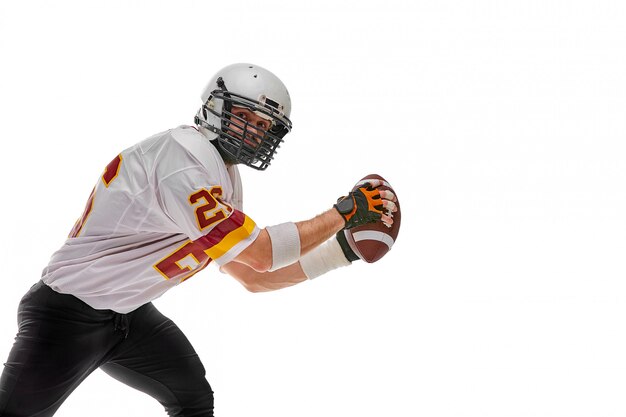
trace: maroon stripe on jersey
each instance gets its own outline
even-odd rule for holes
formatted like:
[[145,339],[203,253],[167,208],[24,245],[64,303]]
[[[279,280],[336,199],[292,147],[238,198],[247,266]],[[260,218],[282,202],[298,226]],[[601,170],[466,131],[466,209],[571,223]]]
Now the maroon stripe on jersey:
[[[165,279],[179,278],[182,280],[186,280],[201,270],[209,264],[213,257],[218,257],[229,250],[233,246],[230,246],[250,235],[248,229],[255,224],[241,212],[234,210],[230,217],[222,221],[207,234],[193,241],[189,241],[153,266]],[[192,256],[199,265],[195,269],[188,266],[183,266],[177,262],[189,256]]]
[[205,235],[197,239],[195,242],[202,241],[204,249],[208,249],[221,242],[228,234],[242,226],[245,220],[245,214],[238,210],[233,210],[233,213],[226,219],[222,221]]

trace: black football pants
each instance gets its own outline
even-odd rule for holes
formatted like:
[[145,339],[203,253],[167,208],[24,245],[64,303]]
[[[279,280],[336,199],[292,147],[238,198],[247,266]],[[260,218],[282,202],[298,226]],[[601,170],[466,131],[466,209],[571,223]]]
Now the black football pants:
[[[52,416],[71,393],[90,373],[99,368],[114,378],[153,397],[161,403],[170,416],[213,416],[213,392],[205,377],[205,370],[198,356],[181,330],[150,303],[128,314],[122,315],[109,310],[96,310],[71,295],[58,294],[40,281],[30,289],[20,302],[18,310],[18,333],[0,379],[0,417],[37,417]],[[83,412],[89,416],[89,409]]]

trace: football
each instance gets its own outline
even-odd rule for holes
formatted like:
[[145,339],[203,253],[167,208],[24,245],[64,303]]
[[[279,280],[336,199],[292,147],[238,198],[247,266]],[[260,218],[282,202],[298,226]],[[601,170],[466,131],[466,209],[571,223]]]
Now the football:
[[379,179],[385,183],[379,188],[382,190],[391,190],[396,196],[397,200],[395,203],[397,207],[397,211],[393,213],[393,223],[391,227],[387,227],[382,221],[379,221],[355,227],[344,231],[347,241],[351,248],[360,258],[369,263],[373,263],[379,260],[390,251],[396,240],[399,232],[401,221],[401,210],[398,195],[388,182],[382,176],[375,174],[371,174],[366,176],[362,179],[353,187],[353,191],[363,184],[372,179]]

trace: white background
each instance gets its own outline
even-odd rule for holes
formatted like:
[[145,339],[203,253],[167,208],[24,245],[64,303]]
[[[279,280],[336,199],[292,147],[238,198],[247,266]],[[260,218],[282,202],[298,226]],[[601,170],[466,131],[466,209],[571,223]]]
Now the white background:
[[[494,416],[626,416],[626,284],[625,279],[626,214],[626,4],[622,1],[317,0],[313,1],[32,1],[1,0],[0,7],[1,257],[0,356],[4,362],[16,331],[15,313],[20,297],[38,278],[51,253],[62,244],[102,170],[117,152],[161,130],[192,122],[203,86],[217,69],[234,62],[251,62],[271,69],[287,84],[292,95],[294,128],[271,168],[262,173],[243,168],[246,212],[261,225],[308,218],[323,211],[365,174],[377,172],[394,184],[403,208],[402,230],[393,251],[377,264],[357,264],[287,290],[263,294],[249,294],[237,283],[210,267],[154,303],[184,330],[202,358],[216,396],[216,414],[221,417],[260,416]],[[163,416],[160,404],[96,371],[61,407],[59,416]]]

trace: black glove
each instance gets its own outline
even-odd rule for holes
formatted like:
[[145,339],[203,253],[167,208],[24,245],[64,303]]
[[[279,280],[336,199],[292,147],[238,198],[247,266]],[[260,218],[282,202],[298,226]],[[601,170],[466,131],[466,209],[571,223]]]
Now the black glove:
[[366,183],[361,186],[344,197],[339,198],[337,203],[333,205],[345,220],[345,228],[349,229],[356,226],[368,223],[372,223],[381,219],[383,207],[382,199],[378,190],[372,187],[370,183]]
[[352,249],[349,245],[345,236],[344,230],[340,230],[336,235],[337,240],[347,260],[351,262],[361,259]]

